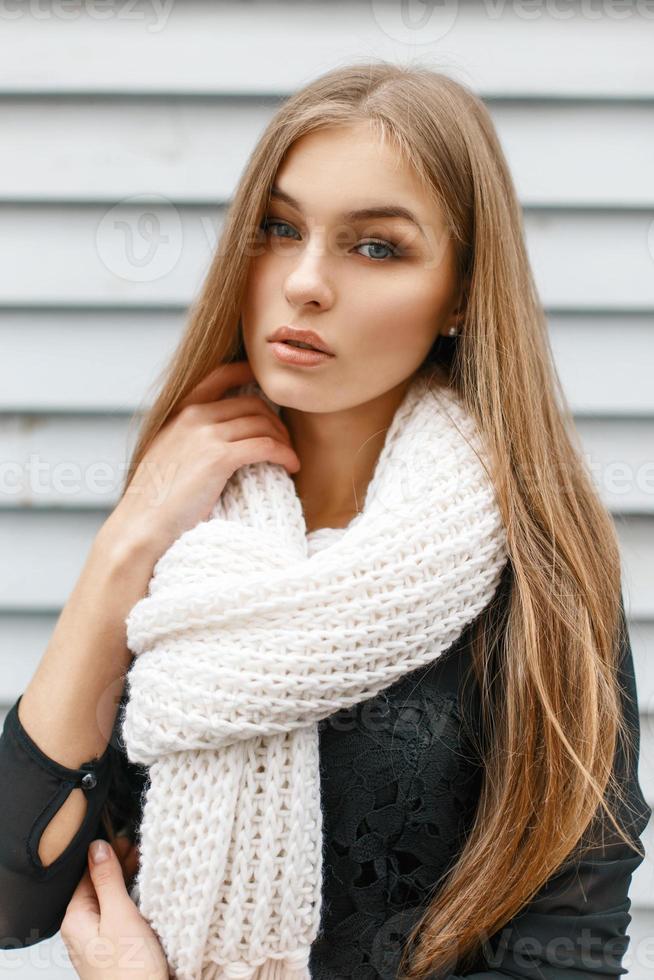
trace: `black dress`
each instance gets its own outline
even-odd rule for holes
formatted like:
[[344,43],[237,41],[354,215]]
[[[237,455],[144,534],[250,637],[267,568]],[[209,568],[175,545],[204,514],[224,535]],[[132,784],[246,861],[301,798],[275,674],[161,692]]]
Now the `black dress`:
[[[412,672],[371,698],[318,723],[324,836],[323,891],[320,932],[311,949],[310,972],[315,980],[395,978],[405,937],[425,907],[435,882],[454,864],[474,818],[483,772],[477,737],[480,723],[479,694],[470,665],[470,625],[451,648],[433,663]],[[105,753],[74,771],[57,764],[41,751],[19,722],[16,702],[8,714],[0,741],[0,775],[3,803],[0,813],[0,945],[5,949],[32,945],[57,933],[71,896],[85,868],[88,843],[96,837],[108,838],[99,816],[105,802],[116,826],[136,840],[147,781],[147,770],[127,761],[119,732],[125,694]],[[626,972],[622,962],[628,943],[630,877],[643,859],[608,830],[605,850],[574,865],[564,864],[521,912],[486,943],[468,980],[497,980],[508,977],[566,980],[617,977]],[[89,804],[83,824],[64,852],[44,869],[37,854],[40,834],[74,787],[81,787]],[[639,838],[652,812],[645,800],[637,776],[637,751],[628,772],[618,749],[615,764],[620,781],[627,787],[630,810],[621,816],[622,827]],[[621,652],[620,676],[628,725],[639,748],[639,716],[631,647],[628,639]]]

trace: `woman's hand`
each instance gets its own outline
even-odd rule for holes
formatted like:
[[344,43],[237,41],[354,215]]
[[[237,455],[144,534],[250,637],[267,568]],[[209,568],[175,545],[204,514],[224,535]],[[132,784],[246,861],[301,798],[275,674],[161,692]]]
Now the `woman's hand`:
[[[136,870],[139,851],[125,838],[126,844],[121,844],[120,858],[106,841],[93,841],[89,849],[88,866],[68,905],[61,927],[61,936],[68,950],[73,966],[81,980],[168,980],[170,975],[165,955],[157,937],[128,894],[126,883]],[[96,844],[104,845],[105,859],[93,861],[92,855]]]
[[186,530],[207,519],[231,475],[243,465],[264,461],[281,464],[290,472],[298,472],[300,461],[292,446],[288,429],[269,405],[258,395],[225,397],[228,391],[255,380],[249,361],[245,360],[217,366],[183,399],[149,445],[121,499],[100,530],[98,538],[112,547],[124,541],[145,540],[145,546],[156,560]]

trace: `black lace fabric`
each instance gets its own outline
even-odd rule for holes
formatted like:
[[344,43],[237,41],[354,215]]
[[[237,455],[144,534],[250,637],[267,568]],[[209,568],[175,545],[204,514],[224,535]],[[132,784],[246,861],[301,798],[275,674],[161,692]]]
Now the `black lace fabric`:
[[426,897],[454,862],[474,813],[482,771],[467,739],[457,693],[439,690],[443,672],[436,663],[411,673],[375,697],[324,719],[319,725],[323,819],[323,902],[320,934],[312,946],[311,973],[317,980],[334,980],[336,976],[370,980],[396,976],[404,939],[423,909]]

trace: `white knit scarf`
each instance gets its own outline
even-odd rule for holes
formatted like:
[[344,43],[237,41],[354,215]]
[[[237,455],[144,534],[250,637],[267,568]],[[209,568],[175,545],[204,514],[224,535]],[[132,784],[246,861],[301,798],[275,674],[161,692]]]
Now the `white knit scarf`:
[[[182,980],[308,980],[310,946],[318,934],[321,908],[322,832],[317,721],[375,695],[405,674],[439,658],[492,599],[506,558],[506,540],[492,485],[481,461],[485,456],[476,425],[452,389],[437,388],[418,373],[395,412],[361,510],[336,542],[308,557],[304,512],[292,479],[283,466],[266,462],[241,466],[229,480],[208,519],[182,534],[156,563],[147,593],[131,610],[126,620],[128,645],[135,656],[127,676],[128,699],[121,726],[128,759],[150,767],[139,838],[140,867],[130,895],[160,939],[174,976]],[[279,412],[254,382],[232,390],[238,394],[257,394]]]

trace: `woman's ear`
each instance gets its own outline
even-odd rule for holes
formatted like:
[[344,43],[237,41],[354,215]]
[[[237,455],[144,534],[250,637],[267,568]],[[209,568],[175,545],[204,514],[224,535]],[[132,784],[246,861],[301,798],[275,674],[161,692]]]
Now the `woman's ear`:
[[468,305],[470,277],[466,276],[460,287],[456,298],[454,307],[451,312],[444,329],[445,335],[451,335],[462,331],[465,321]]

